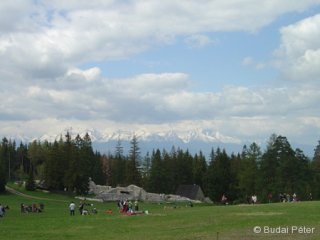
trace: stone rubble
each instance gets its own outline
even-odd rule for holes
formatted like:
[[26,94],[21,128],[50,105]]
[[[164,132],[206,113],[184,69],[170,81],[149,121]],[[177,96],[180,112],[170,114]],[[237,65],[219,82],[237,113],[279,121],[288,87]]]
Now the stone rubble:
[[130,185],[126,187],[116,187],[97,185],[90,179],[89,182],[89,194],[95,194],[97,199],[101,199],[105,202],[123,200],[134,200],[150,202],[167,202],[165,201],[172,202],[187,202],[200,203],[201,201],[194,200],[184,197],[177,195],[169,194],[169,195],[154,193],[148,193],[142,188],[135,185]]

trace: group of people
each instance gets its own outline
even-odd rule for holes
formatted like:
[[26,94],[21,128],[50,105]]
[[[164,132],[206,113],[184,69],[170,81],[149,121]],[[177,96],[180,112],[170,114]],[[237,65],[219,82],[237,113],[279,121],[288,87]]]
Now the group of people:
[[[280,193],[279,196],[279,201],[282,202],[296,202],[298,201],[298,197],[297,197],[296,193],[295,193],[291,195],[288,193]],[[312,200],[312,197],[311,198]]]
[[[88,204],[82,201],[81,201],[79,205],[79,214],[82,215],[97,214],[98,212],[96,208],[92,208],[91,211],[90,211],[87,209],[85,209],[85,206],[91,206],[91,207],[94,205],[92,204]],[[69,207],[70,215],[73,216],[75,215],[76,205],[73,201],[69,204]]]
[[21,213],[40,213],[44,211],[44,204],[42,203],[38,203],[40,204],[33,203],[32,205],[28,205],[23,203],[21,203],[20,206]]
[[[39,204],[34,203],[31,205],[27,205],[23,203],[21,203],[20,206],[21,213],[40,213],[44,211],[44,205],[43,203],[39,203]],[[0,202],[0,217],[4,217],[6,212],[9,208],[9,206],[7,205],[2,205]]]
[[[253,194],[252,196],[248,196],[247,195],[246,200],[248,204],[253,204],[253,205],[257,203],[258,201],[257,195]],[[228,205],[228,199],[226,195],[227,194],[223,194],[221,198],[221,203],[224,205]]]
[[[295,202],[299,201],[299,198],[296,193],[293,193],[292,195],[288,193],[280,193],[279,196],[279,201],[282,202]],[[248,196],[246,198],[246,203],[255,205],[254,204],[258,203],[258,200],[257,195],[253,194],[254,195]],[[223,194],[221,198],[221,203],[224,205],[228,205],[228,199],[226,195],[227,194]],[[269,193],[267,197],[269,203],[272,203],[273,197],[272,193]],[[307,197],[309,201],[312,201],[313,199],[312,193],[309,193]]]
[[0,203],[0,216],[1,218],[5,216],[6,210],[10,209],[9,208],[9,206],[7,205],[5,206]]
[[[120,213],[135,213],[139,212],[139,202],[136,200],[133,204],[132,201],[126,200],[120,200],[116,202]],[[92,208],[91,211],[90,211],[84,207],[87,206],[93,206],[93,204],[88,204],[82,201],[81,201],[78,208],[79,210],[79,214],[82,215],[97,214],[98,212],[96,208]],[[75,202],[72,201],[69,205],[70,216],[74,216],[77,207],[75,203]],[[110,210],[109,210],[109,211],[113,212]]]
[[136,200],[133,205],[132,201],[124,200],[119,200],[117,203],[118,209],[119,207],[119,212],[122,213],[129,213],[138,212],[139,210],[139,204],[137,200]]

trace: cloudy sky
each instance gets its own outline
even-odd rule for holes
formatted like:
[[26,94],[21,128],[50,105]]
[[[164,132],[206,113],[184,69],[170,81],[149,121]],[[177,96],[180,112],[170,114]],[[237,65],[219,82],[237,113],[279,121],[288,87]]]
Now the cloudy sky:
[[64,129],[72,127],[78,131],[94,128],[101,131],[133,130],[157,131],[173,129],[208,129],[241,141],[266,141],[272,133],[286,135],[290,141],[302,144],[316,145],[320,137],[320,0],[160,0],[89,0],[2,0],[0,5],[0,127],[2,136],[26,135],[32,137],[39,137],[45,134],[61,133]]

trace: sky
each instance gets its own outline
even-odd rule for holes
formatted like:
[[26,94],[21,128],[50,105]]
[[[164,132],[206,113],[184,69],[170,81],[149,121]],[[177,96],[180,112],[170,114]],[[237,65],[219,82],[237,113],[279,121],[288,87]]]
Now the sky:
[[265,142],[273,132],[287,137],[290,142],[316,146],[320,137],[320,40],[320,0],[161,0],[89,0],[46,0],[2,0],[0,4],[0,136],[19,136],[40,137],[46,134],[56,134],[70,128],[80,132],[92,128],[106,133],[121,130],[157,132],[173,130],[186,131],[194,129],[208,129],[236,142]]

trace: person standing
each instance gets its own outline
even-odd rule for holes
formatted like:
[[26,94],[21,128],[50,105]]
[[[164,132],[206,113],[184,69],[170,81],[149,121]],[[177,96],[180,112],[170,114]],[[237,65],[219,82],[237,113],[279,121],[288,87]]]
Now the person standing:
[[252,195],[252,203],[254,206],[257,202],[257,197],[254,193],[254,195]]
[[135,200],[134,206],[136,207],[134,207],[136,212],[140,210],[139,209],[138,200]]
[[84,204],[81,200],[79,208],[80,215],[82,215],[83,214]]
[[70,214],[72,216],[76,215],[75,214],[75,210],[76,206],[74,202],[71,202],[69,206]]
[[4,208],[0,202],[0,217],[4,217],[5,212],[3,211],[5,211]]
[[227,203],[228,200],[225,194],[223,194],[221,198],[221,203],[224,205],[228,205],[228,201]]

